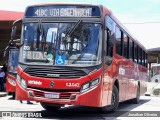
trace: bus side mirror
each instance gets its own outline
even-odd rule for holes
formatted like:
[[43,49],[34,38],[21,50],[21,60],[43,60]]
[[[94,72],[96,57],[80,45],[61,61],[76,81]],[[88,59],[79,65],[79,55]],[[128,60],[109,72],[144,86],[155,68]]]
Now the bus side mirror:
[[12,42],[15,38],[16,36],[16,30],[17,30],[16,26],[13,26],[12,29],[11,36],[11,40]]
[[106,56],[105,59],[105,64],[109,65],[107,66],[111,65],[112,61],[112,57]]

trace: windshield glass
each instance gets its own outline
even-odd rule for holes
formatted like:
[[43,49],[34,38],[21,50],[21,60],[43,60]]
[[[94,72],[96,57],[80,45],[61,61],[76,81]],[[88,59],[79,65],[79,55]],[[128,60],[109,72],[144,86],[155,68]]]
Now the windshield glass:
[[[23,45],[21,48],[20,58],[20,62],[27,64],[46,65],[53,65],[74,66],[89,66],[96,65],[101,63],[102,45],[102,34],[101,25],[99,24],[87,23],[79,22],[78,24],[76,23],[25,23],[23,26],[23,36],[22,34]],[[76,26],[74,25],[77,24]]]
[[10,52],[9,50],[9,55],[8,66],[8,70],[9,72],[13,72],[16,73],[17,71],[18,64],[19,52],[18,50],[11,50]]

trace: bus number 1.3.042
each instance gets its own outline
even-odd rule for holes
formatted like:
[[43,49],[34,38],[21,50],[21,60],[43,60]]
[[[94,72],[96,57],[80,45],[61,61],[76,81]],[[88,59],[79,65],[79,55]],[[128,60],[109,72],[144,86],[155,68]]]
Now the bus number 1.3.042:
[[79,87],[80,86],[79,83],[72,83],[68,82],[70,83],[66,83],[66,87]]

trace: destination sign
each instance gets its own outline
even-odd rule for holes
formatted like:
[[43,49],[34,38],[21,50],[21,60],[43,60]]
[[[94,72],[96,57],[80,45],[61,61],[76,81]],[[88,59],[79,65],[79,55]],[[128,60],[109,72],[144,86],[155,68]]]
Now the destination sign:
[[100,17],[100,10],[98,6],[30,6],[32,7],[28,7],[28,8],[25,15],[27,17]]

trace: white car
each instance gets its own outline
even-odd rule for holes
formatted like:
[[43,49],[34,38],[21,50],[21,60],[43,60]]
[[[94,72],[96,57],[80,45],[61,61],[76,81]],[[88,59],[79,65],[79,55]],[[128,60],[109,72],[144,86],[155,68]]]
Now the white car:
[[160,74],[156,74],[158,75],[154,75],[151,79],[151,82],[158,83],[160,83]]
[[153,86],[152,93],[155,97],[156,96],[160,96],[160,83],[158,83],[154,88]]

